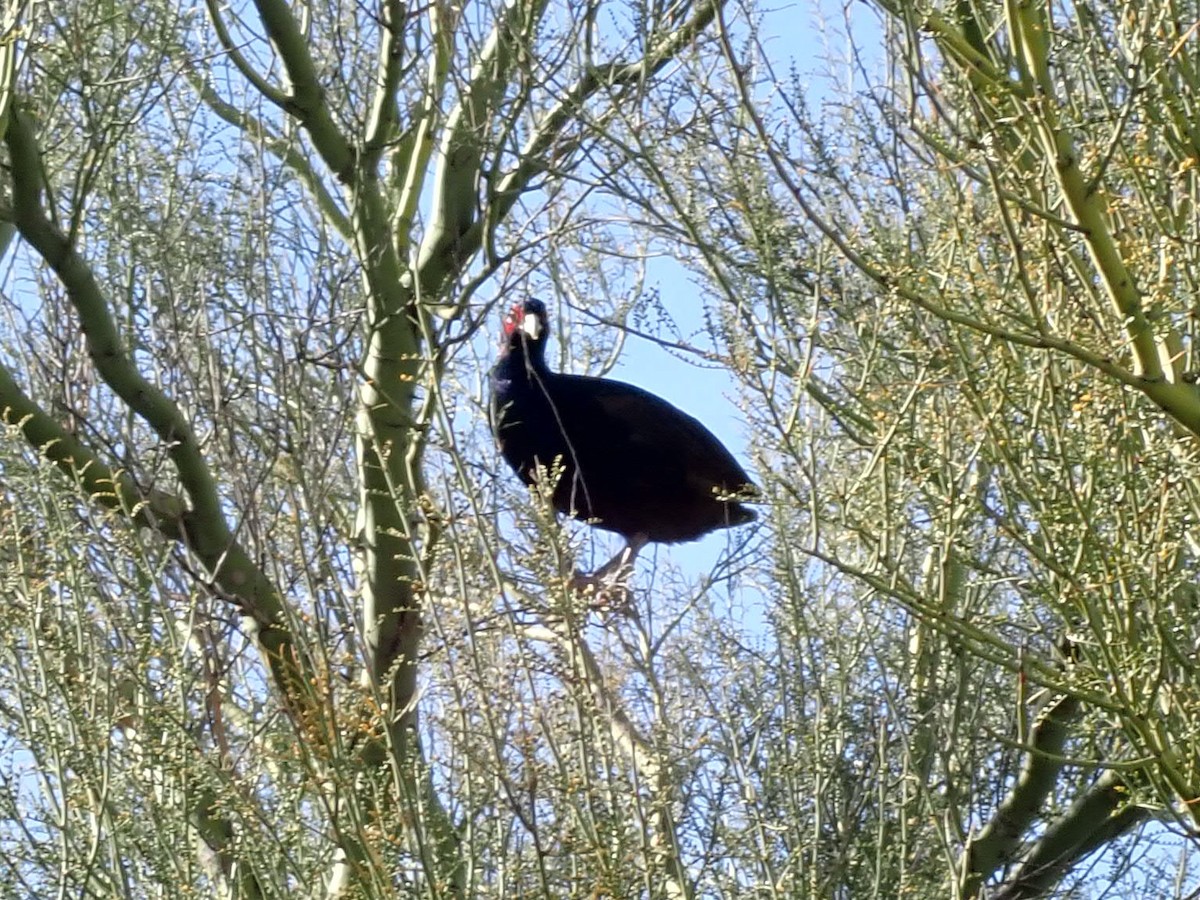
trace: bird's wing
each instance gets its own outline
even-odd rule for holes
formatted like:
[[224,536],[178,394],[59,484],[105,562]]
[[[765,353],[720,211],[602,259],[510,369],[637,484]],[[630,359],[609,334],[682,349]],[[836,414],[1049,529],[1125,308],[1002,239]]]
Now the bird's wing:
[[638,387],[617,381],[562,376],[559,406],[571,432],[604,447],[616,457],[636,458],[641,464],[653,462],[655,468],[699,477],[708,483],[735,490],[752,482],[735,458],[702,423],[661,398]]

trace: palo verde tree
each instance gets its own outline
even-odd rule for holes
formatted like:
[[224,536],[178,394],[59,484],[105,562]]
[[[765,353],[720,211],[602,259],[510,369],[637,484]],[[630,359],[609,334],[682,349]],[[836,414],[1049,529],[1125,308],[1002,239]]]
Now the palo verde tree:
[[[1057,891],[1184,897],[1198,805],[1196,537],[1200,396],[1194,359],[1196,255],[1196,6],[1186,4],[878,3],[852,27],[838,93],[819,106],[772,52],[724,10],[716,26],[726,66],[697,68],[684,97],[659,107],[666,142],[633,139],[618,152],[634,161],[609,186],[642,213],[651,234],[685,247],[713,302],[712,324],[748,394],[778,533],[796,536],[775,546],[774,664],[764,668],[765,687],[739,696],[758,729],[743,737],[743,747],[786,746],[787,765],[746,750],[758,793],[786,823],[772,833],[797,863],[776,876],[817,896],[1037,897]],[[731,817],[765,815],[763,801],[729,800]],[[700,120],[674,111],[717,106],[730,114]],[[1162,834],[1176,835],[1172,852],[1152,846]]]
[[[1193,835],[1196,805],[1195,382],[1193,371],[1195,9],[1183,5],[878,4],[854,26],[844,92],[824,107],[759,44],[753,6],[514,3],[488,5],[58,4],[10,6],[4,23],[0,232],[6,251],[0,326],[0,571],[6,627],[0,639],[0,883],[22,896],[236,895],[1037,897],[1053,891],[1163,897],[1191,889],[1155,839]],[[498,471],[485,424],[482,331],[507,293],[532,291],[554,307],[558,367],[604,371],[616,353],[590,324],[602,319],[738,376],[765,496],[763,540],[735,548],[699,581],[648,559],[629,615],[589,613],[565,586],[577,545],[532,494]],[[706,302],[703,332],[673,326],[676,299],[654,295],[654,255],[686,261]]]
[[[438,598],[461,604],[455,639],[472,634],[486,597],[507,589],[496,563],[495,524],[454,416],[481,423],[471,339],[502,292],[561,259],[568,243],[597,235],[582,193],[564,191],[615,118],[645,104],[675,58],[701,52],[716,4],[358,3],[262,1],[244,5],[79,3],[9,5],[4,22],[0,215],[5,254],[0,412],[7,427],[0,506],[5,547],[3,882],[28,895],[171,896],[219,891],[241,896],[541,893],[551,897],[626,878],[678,896],[692,892],[667,803],[654,800],[662,770],[603,683],[595,657],[563,630],[531,631],[575,673],[622,762],[600,757],[587,766],[634,768],[650,798],[645,830],[616,803],[606,816],[585,796],[572,822],[546,838],[539,801],[514,800],[506,766],[511,721],[475,729],[486,716],[511,717],[496,669],[463,657],[496,692],[482,699],[458,682],[459,743],[432,727],[419,742],[423,640]],[[447,709],[435,684],[432,719]],[[583,783],[561,758],[563,782]],[[641,864],[623,864],[626,840]]]

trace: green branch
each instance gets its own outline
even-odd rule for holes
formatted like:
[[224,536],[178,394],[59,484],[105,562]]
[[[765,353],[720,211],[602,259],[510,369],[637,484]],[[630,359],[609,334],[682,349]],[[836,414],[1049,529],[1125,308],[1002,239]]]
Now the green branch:
[[453,52],[453,27],[445,10],[437,4],[431,4],[428,10],[433,57],[429,64],[426,83],[418,107],[412,114],[413,124],[393,156],[392,163],[396,177],[397,199],[392,231],[395,240],[408,245],[428,170],[429,161],[435,149],[434,130],[441,117],[442,100],[447,84]]
[[1053,889],[1073,867],[1097,849],[1108,844],[1146,820],[1151,813],[1147,808],[1132,803],[1122,775],[1110,770],[1102,774],[1070,807],[1061,817],[1047,827],[1041,838],[1034,844],[1014,873],[995,894],[996,900],[1031,900],[1049,895]]
[[[962,871],[962,895],[969,898],[977,896],[983,884],[1000,866],[1013,859],[1051,792],[1063,767],[1062,753],[1072,724],[1080,712],[1080,701],[1069,694],[1061,697],[1043,712],[1031,735],[1031,742],[1017,779],[1011,790],[982,831],[969,841],[963,853]],[[1018,715],[1024,715],[1024,709],[1018,709]]]
[[[503,22],[498,24],[485,47],[476,75],[462,102],[452,114],[440,149],[434,209],[447,215],[436,217],[422,244],[418,260],[418,292],[423,296],[436,296],[447,278],[454,276],[483,245],[486,225],[479,217],[478,189],[475,180],[482,162],[482,125],[472,130],[466,126],[475,121],[483,98],[495,104],[498,79],[486,77],[498,71],[482,64],[487,60],[494,68],[510,62],[512,43],[501,40]],[[563,133],[569,124],[579,121],[588,102],[600,92],[643,83],[659,72],[713,23],[725,0],[706,0],[687,21],[655,43],[641,60],[617,61],[587,69],[538,122],[520,152],[518,164],[501,178],[488,198],[487,223],[489,229],[506,217],[533,179],[552,169],[551,150],[560,162],[582,144],[582,135],[563,142]]]
[[458,103],[447,118],[439,146],[430,224],[418,255],[417,299],[437,296],[446,279],[461,270],[482,244],[478,227],[479,183],[485,147],[504,98],[519,45],[532,33],[546,8],[546,0],[518,0],[504,9],[485,42],[473,66],[470,79]]
[[255,625],[258,640],[280,692],[295,715],[298,726],[308,732],[320,725],[320,706],[313,694],[311,675],[304,668],[287,627],[284,604],[276,587],[234,538],[225,519],[216,485],[189,422],[171,399],[138,371],[122,344],[108,304],[88,264],[48,218],[41,202],[43,185],[41,156],[27,121],[19,113],[12,117],[5,137],[11,156],[15,224],[22,237],[59,277],[77,313],[89,353],[99,375],[128,408],[149,424],[166,447],[192,509],[182,511],[179,501],[164,494],[151,494],[149,508],[128,476],[113,473],[24,396],[10,378],[0,384],[0,395],[9,398],[6,419],[19,426],[34,445],[64,470],[81,473],[90,495],[109,507],[125,509],[129,515],[152,516],[146,521],[166,536],[184,543],[201,560],[220,592],[235,603]]
[[404,69],[402,30],[406,15],[405,5],[399,0],[385,0],[380,6],[380,40],[377,55],[377,82],[365,131],[364,150],[364,168],[374,172],[381,154],[396,132],[398,116],[397,92]]
[[1098,186],[1085,181],[1080,165],[1079,154],[1072,139],[1060,122],[1048,66],[1050,24],[1044,10],[1035,10],[1032,3],[1008,3],[1011,28],[1023,61],[1037,87],[1037,96],[1032,102],[1038,112],[1037,127],[1046,154],[1052,159],[1064,199],[1084,232],[1085,242],[1114,307],[1121,317],[1142,375],[1150,381],[1162,381],[1165,377],[1151,324],[1144,312],[1140,291],[1126,266],[1109,227],[1103,193]]
[[[308,675],[301,669],[291,635],[281,625],[284,610],[276,589],[231,536],[216,504],[216,491],[187,424],[173,403],[140,375],[121,347],[109,310],[88,266],[46,218],[41,205],[41,158],[27,125],[18,114],[6,134],[13,162],[14,219],[21,234],[59,275],[80,317],[93,361],[105,382],[168,443],[170,454],[194,506],[207,508],[210,518],[216,508],[217,521],[205,520],[205,513],[188,509],[182,499],[160,489],[141,490],[129,472],[116,470],[27,396],[5,367],[0,366],[0,421],[20,432],[25,441],[72,480],[91,501],[194,551],[213,577],[217,587],[255,624],[258,640],[278,688],[296,715],[297,730],[311,732],[315,717],[304,712],[315,708]],[[233,826],[214,804],[195,810],[194,822],[202,840],[239,884],[244,897],[262,896],[252,868],[232,855]]]
[[282,108],[297,118],[309,134],[317,151],[333,173],[346,184],[352,180],[356,154],[331,115],[306,41],[288,3],[283,0],[255,0],[255,5],[268,36],[282,60],[290,82],[291,93],[282,103]]
[[127,515],[139,526],[151,528],[174,540],[183,540],[185,505],[179,498],[162,490],[142,491],[128,472],[114,470],[100,459],[99,455],[66,429],[23,392],[7,368],[0,366],[0,420],[19,431],[26,442],[79,486],[90,500],[101,506]]
[[999,637],[991,630],[971,624],[968,620],[947,613],[940,606],[926,600],[922,593],[906,582],[894,571],[877,574],[813,547],[802,547],[799,552],[829,565],[865,584],[880,595],[898,602],[935,630],[959,642],[972,654],[1016,675],[1026,675],[1035,683],[1057,693],[1068,694],[1099,709],[1119,713],[1123,708],[1104,694],[1081,689],[1068,683],[1055,666],[1031,658],[1021,661],[1016,648]]
[[220,118],[240,131],[256,144],[265,149],[295,174],[315,200],[324,219],[347,241],[353,241],[352,226],[338,199],[328,190],[307,159],[292,142],[270,131],[264,122],[226,102],[202,77],[188,68],[184,74],[205,105]]
[[20,235],[59,276],[79,317],[90,359],[107,385],[148,424],[166,445],[197,516],[215,531],[214,536],[223,544],[228,542],[216,486],[202,455],[193,429],[172,400],[138,371],[122,344],[112,314],[90,268],[70,242],[49,219],[42,204],[42,160],[32,132],[24,116],[19,113],[10,122],[6,137],[12,159],[13,217]]
[[284,107],[289,99],[287,95],[266,81],[246,59],[229,33],[221,16],[218,4],[213,0],[206,0],[206,7],[218,39],[228,58],[245,79],[265,98],[279,106]]

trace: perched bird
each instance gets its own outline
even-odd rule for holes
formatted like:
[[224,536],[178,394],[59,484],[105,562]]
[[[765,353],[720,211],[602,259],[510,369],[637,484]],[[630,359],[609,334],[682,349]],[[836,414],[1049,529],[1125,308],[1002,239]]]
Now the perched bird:
[[623,573],[648,541],[670,543],[693,540],[715,530],[750,522],[756,513],[739,501],[756,498],[757,489],[732,455],[705,426],[666,401],[638,387],[613,380],[550,372],[545,357],[549,329],[546,308],[540,300],[530,299],[514,306],[504,319],[501,355],[491,374],[493,430],[504,458],[526,485],[557,474],[551,501],[556,510],[625,537],[627,547],[592,576],[576,576],[576,587],[592,586],[615,570]]

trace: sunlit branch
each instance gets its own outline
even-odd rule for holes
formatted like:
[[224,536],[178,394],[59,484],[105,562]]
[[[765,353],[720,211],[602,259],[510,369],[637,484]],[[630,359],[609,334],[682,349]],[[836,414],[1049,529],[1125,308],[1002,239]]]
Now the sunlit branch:
[[282,0],[256,0],[255,5],[266,31],[282,60],[288,75],[290,91],[280,105],[299,120],[309,134],[317,151],[337,178],[347,184],[351,179],[356,155],[331,115],[305,38],[301,31],[290,6]]
[[285,106],[289,99],[286,93],[267,82],[246,59],[229,33],[216,0],[205,0],[205,4],[218,39],[226,54],[236,69],[264,98],[281,107]]
[[79,316],[89,355],[102,378],[130,408],[145,420],[166,445],[197,516],[213,530],[213,537],[226,544],[230,536],[225,526],[215,482],[202,455],[193,428],[172,400],[138,371],[122,343],[113,316],[89,266],[63,234],[50,221],[42,205],[42,161],[33,134],[23,116],[17,114],[10,123],[6,138],[13,160],[13,214],[19,233],[60,277]]
[[527,40],[546,8],[546,0],[517,0],[504,7],[481,49],[460,99],[446,120],[438,147],[431,220],[418,256],[419,282],[414,287],[419,297],[434,297],[442,283],[471,257],[481,244],[478,236],[470,234],[477,224],[478,206],[478,176],[492,122],[499,113],[519,46]]
[[[1015,783],[988,823],[965,846],[961,868],[963,897],[974,897],[980,887],[1000,866],[1014,858],[1018,850],[1054,788],[1063,764],[1059,759],[1070,733],[1070,726],[1079,716],[1081,710],[1080,701],[1069,693],[1054,701],[1041,715],[1030,736],[1030,745]],[[1017,709],[1017,715],[1025,715],[1025,709]]]
[[413,121],[391,160],[398,191],[392,229],[396,243],[408,246],[421,194],[428,175],[429,163],[435,149],[434,132],[441,119],[442,100],[447,86],[453,52],[454,29],[458,16],[441,3],[433,2],[428,9],[430,35],[433,49],[427,72],[426,84],[412,117]]
[[380,6],[380,36],[377,54],[377,79],[370,113],[367,119],[364,143],[364,169],[373,173],[385,146],[393,139],[397,126],[397,91],[405,69],[403,35],[407,20],[406,7],[400,0],[385,0]]
[[1103,773],[1075,800],[1065,812],[1050,824],[995,894],[996,900],[1032,900],[1046,895],[1072,867],[1089,855],[1147,820],[1152,813],[1148,808],[1131,801],[1125,775],[1110,770]]
[[1017,648],[990,632],[943,610],[925,599],[917,592],[894,579],[873,573],[816,549],[804,547],[805,554],[828,564],[868,585],[883,596],[889,597],[909,609],[923,621],[942,634],[962,641],[972,653],[1018,675],[1024,671],[1036,684],[1107,710],[1118,711],[1121,707],[1109,697],[1067,683],[1053,666],[1031,659],[1021,662],[1018,658]]
[[666,886],[666,897],[688,899],[694,896],[694,889],[684,864],[677,834],[677,827],[670,810],[675,789],[668,771],[656,754],[650,741],[640,733],[606,683],[604,674],[589,645],[576,633],[577,623],[568,623],[555,626],[530,626],[522,630],[528,638],[557,645],[583,677],[589,691],[608,722],[613,739],[629,756],[640,777],[653,792],[651,802],[656,810],[655,836],[663,845],[659,852],[666,855],[666,867],[672,877]]
[[[141,374],[123,346],[107,302],[88,264],[48,219],[42,205],[42,165],[39,151],[26,121],[18,114],[10,123],[6,138],[12,158],[14,217],[19,233],[59,276],[78,315],[92,361],[102,379],[129,408],[149,424],[166,446],[192,508],[168,520],[168,535],[185,543],[201,560],[226,598],[231,598],[255,625],[257,636],[280,689],[304,729],[319,727],[319,716],[313,715],[312,682],[303,670],[288,630],[282,598],[273,583],[234,539],[224,515],[215,483],[191,426],[174,402]],[[34,416],[29,423],[47,430],[47,420]]]
[[[1114,307],[1121,317],[1141,373],[1149,382],[1165,381],[1165,377],[1151,324],[1143,310],[1141,293],[1117,246],[1108,223],[1103,192],[1098,184],[1085,182],[1080,165],[1079,151],[1058,117],[1057,102],[1048,71],[1048,45],[1050,24],[1045,13],[1035,12],[1033,4],[1009,3],[1010,27],[1020,39],[1018,43],[1023,59],[1038,90],[1032,105],[1038,113],[1037,122],[1045,153],[1053,164],[1066,203],[1084,230],[1085,241]],[[1188,412],[1194,421],[1200,414],[1199,408]],[[1194,405],[1200,408],[1200,401],[1193,397]]]
[[[1126,327],[1140,371],[1133,374],[1104,355],[1091,351],[1072,341],[1045,334],[1028,334],[996,326],[936,304],[884,269],[851,244],[847,235],[822,216],[809,201],[803,179],[781,154],[753,102],[743,75],[733,66],[743,105],[777,174],[808,220],[858,269],[883,288],[951,322],[1025,346],[1061,351],[1091,366],[1122,383],[1141,391],[1188,431],[1200,436],[1200,392],[1192,385],[1167,380],[1152,329],[1141,311],[1140,297],[1127,272],[1104,221],[1095,192],[1085,187],[1078,169],[1078,160],[1070,153],[1060,158],[1064,194],[1074,196],[1079,206],[1071,205],[1087,235],[1088,245],[1119,310],[1125,314]],[[729,60],[735,61],[727,34],[721,31]],[[1069,150],[1069,139],[1055,131],[1055,142],[1061,137]]]
[[[586,70],[541,119],[520,151],[518,164],[498,181],[488,206],[486,223],[478,218],[478,203],[474,180],[456,176],[455,172],[475,170],[464,166],[464,159],[481,160],[482,148],[468,126],[481,113],[480,104],[492,101],[498,85],[487,79],[488,69],[479,70],[469,93],[447,122],[446,136],[440,149],[435,204],[447,217],[438,216],[422,244],[418,260],[420,292],[435,296],[438,286],[483,244],[485,226],[492,227],[506,216],[535,178],[569,158],[585,136],[563,137],[568,126],[579,120],[589,101],[598,94],[649,80],[691,43],[713,22],[724,0],[707,0],[679,27],[654,44],[641,60],[616,61]],[[494,30],[485,49],[495,57],[495,64],[507,63],[512,50]]]
[[6,424],[19,430],[26,441],[45,458],[56,465],[68,478],[78,483],[88,498],[102,506],[130,516],[139,524],[156,530],[174,540],[183,540],[185,504],[178,498],[162,490],[142,491],[128,472],[112,469],[98,455],[52,417],[23,392],[6,367],[0,366],[0,416]]

